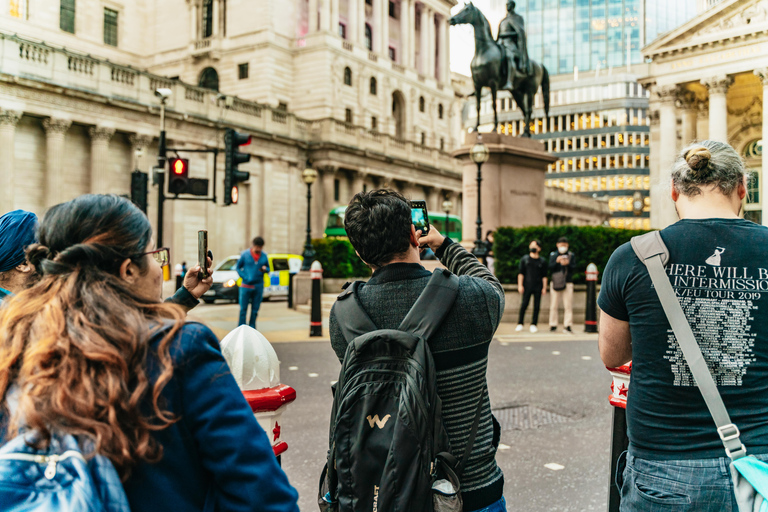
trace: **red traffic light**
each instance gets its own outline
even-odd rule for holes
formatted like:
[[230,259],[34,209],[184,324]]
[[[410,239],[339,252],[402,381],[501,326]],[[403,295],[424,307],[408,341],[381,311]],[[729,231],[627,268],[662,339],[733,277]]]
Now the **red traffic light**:
[[231,204],[237,204],[238,202],[239,195],[239,191],[237,186],[233,186],[231,192]]
[[176,175],[182,175],[187,174],[188,164],[187,160],[183,159],[174,159],[171,163],[172,172]]

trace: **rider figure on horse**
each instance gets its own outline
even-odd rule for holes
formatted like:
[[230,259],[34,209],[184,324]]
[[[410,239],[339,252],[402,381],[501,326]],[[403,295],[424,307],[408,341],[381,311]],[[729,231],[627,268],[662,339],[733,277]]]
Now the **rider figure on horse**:
[[513,90],[513,85],[512,81],[516,71],[525,76],[532,74],[529,64],[524,20],[522,16],[515,12],[515,6],[516,4],[514,0],[508,0],[507,5],[508,15],[500,22],[498,33],[498,41],[504,49],[507,62],[507,80],[505,85],[500,89],[505,90]]

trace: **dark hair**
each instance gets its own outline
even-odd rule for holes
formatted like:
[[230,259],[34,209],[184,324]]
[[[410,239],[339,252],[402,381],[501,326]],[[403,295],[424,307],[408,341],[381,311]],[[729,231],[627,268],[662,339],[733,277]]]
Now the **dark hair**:
[[261,247],[263,247],[265,244],[264,239],[260,236],[258,236],[254,238],[252,242],[254,246]]
[[537,244],[540,250],[541,248],[542,250],[542,245],[540,240],[536,239],[534,239],[529,242],[529,247],[530,245],[530,243],[533,242]]
[[557,243],[569,243],[567,237],[560,237],[557,241]]
[[701,194],[701,186],[716,185],[724,195],[729,196],[743,180],[747,173],[744,167],[744,162],[736,151],[728,143],[706,140],[701,142],[691,144],[682,150],[674,164],[672,173],[673,185],[680,194],[691,197]]
[[411,224],[411,205],[401,193],[386,189],[378,189],[370,192],[361,192],[354,196],[345,212],[345,229],[351,243],[364,262],[376,268],[387,264],[398,255],[405,253],[410,246]]
[[[85,195],[50,209],[39,226],[39,243],[27,248],[27,258],[43,276],[39,282],[10,301],[0,312],[0,399],[4,399],[11,385],[22,382],[18,409],[11,419],[6,432],[10,439],[26,426],[40,433],[38,445],[44,446],[49,442],[52,431],[68,433],[91,440],[94,451],[110,459],[124,480],[140,460],[151,462],[161,459],[163,449],[150,433],[164,428],[176,420],[159,402],[162,390],[172,377],[173,370],[169,347],[174,336],[184,321],[184,313],[176,306],[159,303],[141,290],[135,290],[119,276],[121,263],[128,257],[145,273],[151,256],[144,254],[153,234],[147,217],[129,200],[113,195]],[[150,350],[148,340],[156,327],[170,319],[172,327],[159,343]],[[156,380],[152,378],[146,364],[149,350],[156,351],[159,361]]]

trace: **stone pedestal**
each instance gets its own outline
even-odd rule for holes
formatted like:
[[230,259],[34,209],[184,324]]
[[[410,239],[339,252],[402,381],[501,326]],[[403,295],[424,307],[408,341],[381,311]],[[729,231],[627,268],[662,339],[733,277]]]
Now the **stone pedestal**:
[[312,295],[312,280],[310,271],[301,271],[294,276],[293,299],[293,309],[297,309],[298,306],[310,304]]
[[[482,142],[487,146],[490,153],[488,161],[482,165],[482,187],[481,194],[483,239],[486,232],[501,227],[519,227],[545,225],[545,175],[548,165],[557,161],[557,157],[545,151],[544,144],[535,140],[493,133],[482,133]],[[467,134],[464,146],[452,154],[462,163],[463,175],[463,240],[467,242],[476,240],[477,196],[477,165],[471,160],[469,152],[472,146],[477,142],[478,133]]]

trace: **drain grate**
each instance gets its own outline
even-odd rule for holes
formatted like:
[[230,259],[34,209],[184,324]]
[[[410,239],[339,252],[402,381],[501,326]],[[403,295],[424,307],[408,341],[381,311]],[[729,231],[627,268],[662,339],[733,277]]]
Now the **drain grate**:
[[494,415],[501,425],[502,430],[523,430],[537,428],[541,426],[563,423],[573,421],[569,417],[529,405],[522,405],[499,408],[492,411]]

